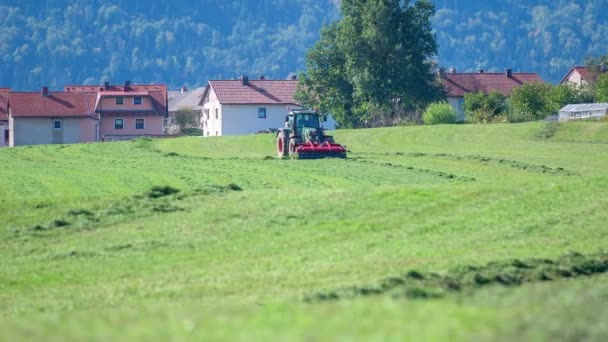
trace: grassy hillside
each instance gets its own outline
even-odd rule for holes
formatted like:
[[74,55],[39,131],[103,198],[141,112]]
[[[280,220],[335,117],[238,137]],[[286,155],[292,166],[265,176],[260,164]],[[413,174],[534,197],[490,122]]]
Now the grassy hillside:
[[608,123],[563,124],[549,128],[545,122],[511,125],[408,127],[336,132],[336,139],[349,147],[349,160],[275,160],[272,135],[210,138],[188,138],[110,143],[1,149],[0,224],[0,340],[35,339],[159,339],[175,338],[242,339],[378,339],[525,339],[606,340],[608,328],[603,322],[606,314],[608,256],[602,253],[607,247],[608,163]]

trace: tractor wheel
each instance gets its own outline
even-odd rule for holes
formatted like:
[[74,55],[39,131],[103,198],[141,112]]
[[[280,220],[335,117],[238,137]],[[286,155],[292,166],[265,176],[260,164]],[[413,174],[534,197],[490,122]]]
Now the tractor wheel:
[[295,139],[290,139],[289,144],[289,153],[290,157],[298,159],[297,158],[296,147],[297,143]]
[[277,136],[277,152],[278,158],[285,158],[287,155],[286,144],[285,137],[283,133],[284,132],[279,132]]

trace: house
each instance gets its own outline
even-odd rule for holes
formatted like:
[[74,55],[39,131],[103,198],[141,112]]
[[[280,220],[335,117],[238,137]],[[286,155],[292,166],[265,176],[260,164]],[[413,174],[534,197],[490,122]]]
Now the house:
[[99,137],[102,141],[127,140],[139,136],[152,136],[164,134],[164,121],[168,114],[166,85],[136,85],[126,80],[124,85],[112,85],[107,82],[102,86],[66,86],[64,90],[68,93],[90,92],[94,91],[97,95],[95,102],[95,111],[99,119]]
[[178,129],[174,122],[176,112],[185,110],[189,110],[196,119],[200,125],[201,123],[203,107],[200,105],[202,96],[206,88],[204,87],[200,87],[193,90],[188,90],[187,87],[182,87],[180,91],[168,91],[168,102],[169,112],[165,127],[166,127],[168,133],[177,133]]
[[92,92],[73,93],[57,92],[49,92],[47,87],[43,87],[41,92],[11,92],[9,96],[9,146],[16,146],[46,144],[61,144],[96,141],[97,123],[97,116],[94,112],[96,93]]
[[482,92],[487,94],[493,91],[499,92],[501,94],[508,97],[513,89],[527,83],[543,83],[542,78],[536,73],[515,73],[510,69],[506,69],[504,73],[486,72],[482,69],[475,73],[457,73],[453,67],[448,73],[443,67],[437,71],[437,75],[445,89],[447,93],[447,101],[458,111],[460,121],[464,121],[464,109],[463,111],[464,95],[467,93],[473,93]]
[[571,85],[577,87],[581,87],[585,86],[589,84],[590,77],[590,73],[588,67],[578,66],[573,66],[568,72],[560,81],[559,84],[564,84]]
[[10,90],[10,88],[0,88],[0,148],[8,145],[9,136],[8,123],[8,101]]
[[262,131],[271,130],[284,126],[285,116],[291,109],[303,108],[294,98],[298,81],[295,77],[285,80],[270,80],[262,76],[258,79],[250,80],[247,76],[243,76],[239,79],[233,80],[210,80],[204,90],[200,104],[203,109],[203,131],[205,136],[237,135],[254,133]]
[[140,136],[163,135],[163,121],[167,114],[167,93],[165,85],[132,85],[128,81],[122,86],[111,85],[107,82],[102,86],[66,86],[63,92],[49,92],[47,87],[43,87],[41,92],[10,92],[8,101],[9,125],[9,146],[16,146],[42,144],[62,144],[99,141],[124,140]]
[[570,104],[560,109],[558,119],[559,122],[563,122],[572,120],[587,119],[599,119],[607,116],[608,110],[608,103],[590,103],[586,104]]

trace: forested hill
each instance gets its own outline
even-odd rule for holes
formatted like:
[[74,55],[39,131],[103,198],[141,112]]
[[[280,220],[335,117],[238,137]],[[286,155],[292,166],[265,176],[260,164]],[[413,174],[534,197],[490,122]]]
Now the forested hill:
[[[254,76],[262,74],[275,78],[284,78],[290,73],[303,71],[305,51],[318,39],[321,26],[339,18],[339,0],[199,0],[143,1],[121,0],[0,0],[0,85],[19,90],[36,89],[45,84],[56,90],[73,83],[99,84],[105,80],[120,82],[127,80],[145,83],[157,82],[168,83],[170,87],[203,85],[209,78],[228,78],[243,74]],[[573,64],[581,64],[585,57],[608,54],[608,2],[604,0],[493,0],[480,1],[458,0],[435,0],[437,11],[434,22],[440,50],[437,59],[443,67],[456,67],[459,71],[486,70],[501,70],[508,66],[517,71],[538,71],[545,80],[556,82]]]

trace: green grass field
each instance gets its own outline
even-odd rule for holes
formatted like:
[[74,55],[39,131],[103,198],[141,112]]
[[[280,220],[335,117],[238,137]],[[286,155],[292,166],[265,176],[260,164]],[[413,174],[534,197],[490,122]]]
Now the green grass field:
[[209,138],[198,137],[95,144],[38,146],[0,149],[0,340],[202,340],[469,340],[608,340],[608,200],[608,123],[577,122],[552,126],[540,122],[523,124],[418,126],[335,132],[336,140],[348,146],[348,160],[276,160],[273,135]]

